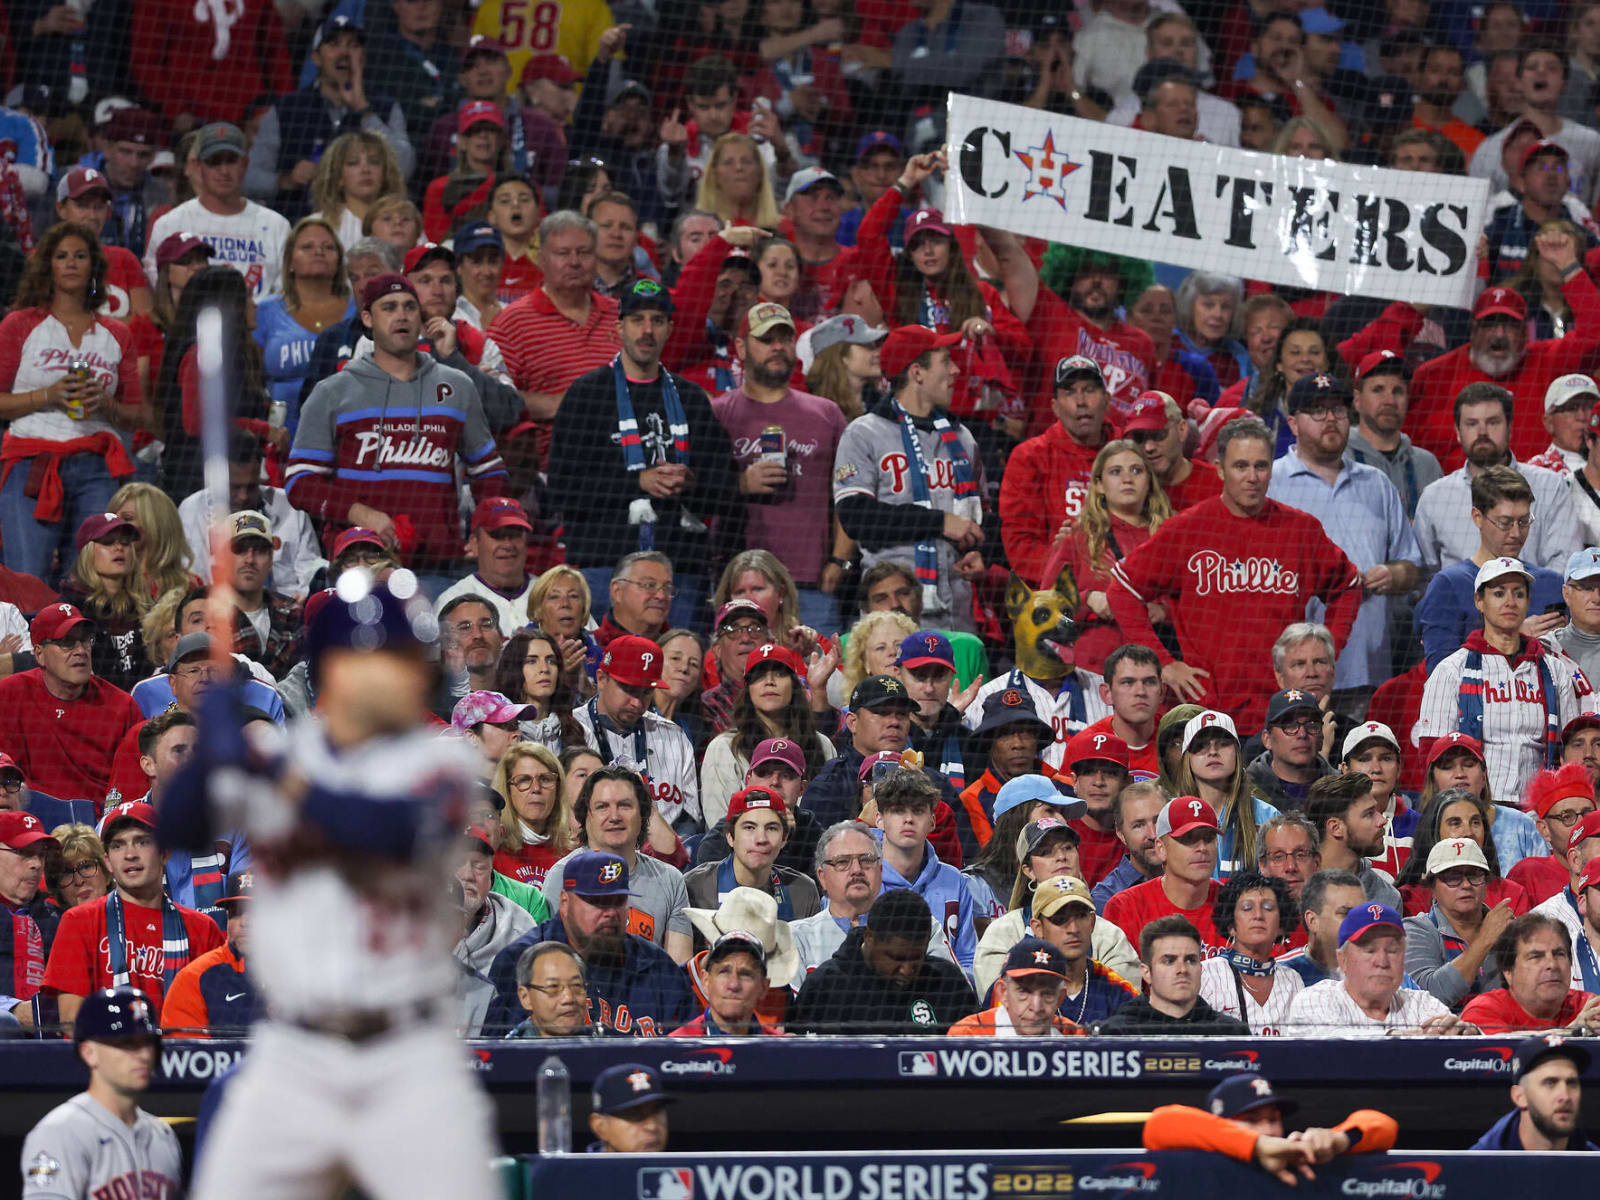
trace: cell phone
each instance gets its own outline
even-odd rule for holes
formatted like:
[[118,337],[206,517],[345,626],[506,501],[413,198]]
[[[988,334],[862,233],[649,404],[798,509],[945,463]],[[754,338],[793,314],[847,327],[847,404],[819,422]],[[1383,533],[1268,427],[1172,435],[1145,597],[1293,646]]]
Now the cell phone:
[[1545,615],[1557,614],[1564,617],[1568,616],[1568,606],[1563,602],[1558,602],[1547,605],[1543,611]]
[[874,764],[870,776],[870,782],[874,788],[901,768],[901,764],[897,759]]

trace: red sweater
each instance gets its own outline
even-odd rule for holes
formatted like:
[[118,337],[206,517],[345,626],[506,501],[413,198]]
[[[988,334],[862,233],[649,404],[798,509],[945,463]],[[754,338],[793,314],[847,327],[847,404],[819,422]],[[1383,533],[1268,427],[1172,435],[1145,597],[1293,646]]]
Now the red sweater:
[[1116,426],[1144,390],[1148,390],[1157,375],[1153,342],[1142,330],[1116,319],[1105,329],[1088,320],[1048,288],[1041,286],[1026,328],[1037,346],[1032,394],[1033,428],[1036,432],[1054,418],[1050,407],[1054,394],[1054,370],[1061,358],[1079,354],[1099,363],[1112,402],[1108,417]]
[[1528,342],[1521,363],[1510,373],[1495,379],[1478,369],[1469,358],[1470,344],[1461,346],[1422,365],[1412,378],[1406,429],[1415,444],[1434,453],[1447,473],[1462,465],[1463,457],[1455,431],[1453,407],[1456,397],[1467,384],[1483,381],[1495,383],[1510,390],[1515,400],[1511,425],[1510,451],[1518,459],[1533,458],[1549,445],[1549,434],[1543,424],[1543,399],[1550,380],[1563,373],[1590,370],[1600,350],[1600,291],[1581,269],[1562,285],[1562,293],[1573,311],[1574,323],[1563,338]]
[[1535,1018],[1520,1005],[1507,988],[1502,987],[1473,997],[1465,1006],[1461,1015],[1463,1020],[1478,1027],[1484,1034],[1493,1035],[1528,1030],[1552,1029],[1570,1025],[1580,1010],[1595,996],[1577,988],[1569,991],[1556,1015],[1549,1019]]
[[187,112],[203,123],[218,121],[241,123],[247,103],[259,96],[280,97],[295,89],[285,33],[272,0],[234,0],[226,4],[197,4],[192,0],[143,0],[132,6],[131,44],[139,49],[131,58],[133,76],[155,109],[170,121]]
[[1145,606],[1152,601],[1169,601],[1184,663],[1209,672],[1201,703],[1231,714],[1243,729],[1258,729],[1264,720],[1267,699],[1277,690],[1270,647],[1287,624],[1303,620],[1307,601],[1318,596],[1328,603],[1325,621],[1339,649],[1346,641],[1362,598],[1359,573],[1345,554],[1327,538],[1315,517],[1269,499],[1255,517],[1236,516],[1220,497],[1190,508],[1165,522],[1153,537],[1116,566],[1108,599],[1125,641],[1149,645],[1165,664],[1174,660],[1155,634]]
[[48,693],[40,667],[0,680],[0,751],[13,757],[30,787],[60,799],[87,799],[102,807],[111,778],[114,751],[125,732],[142,722],[142,715],[130,695],[102,679],[93,676],[77,700],[61,700]]
[[1206,899],[1201,906],[1193,909],[1180,909],[1169,899],[1163,888],[1163,876],[1158,876],[1115,894],[1106,904],[1104,917],[1121,928],[1136,949],[1139,945],[1140,932],[1150,922],[1165,916],[1182,915],[1193,923],[1200,934],[1208,958],[1226,947],[1226,939],[1218,935],[1211,913],[1221,884],[1214,880],[1210,881]]
[[1010,455],[1001,483],[999,502],[1003,545],[1012,569],[1030,583],[1041,579],[1063,520],[1077,520],[1087,496],[1090,472],[1100,447],[1080,445],[1058,421],[1043,433],[1020,444]]
[[[1051,587],[1063,567],[1070,567],[1079,593],[1079,605],[1072,615],[1083,631],[1075,642],[1077,666],[1102,674],[1105,659],[1125,641],[1115,620],[1095,614],[1088,604],[1088,595],[1096,591],[1109,593],[1111,582],[1110,569],[1117,559],[1109,544],[1101,561],[1092,564],[1088,559],[1085,532],[1079,526],[1066,538],[1057,542],[1039,578],[1039,587]],[[1144,544],[1152,537],[1149,530],[1123,521],[1112,515],[1111,532],[1123,557]]]

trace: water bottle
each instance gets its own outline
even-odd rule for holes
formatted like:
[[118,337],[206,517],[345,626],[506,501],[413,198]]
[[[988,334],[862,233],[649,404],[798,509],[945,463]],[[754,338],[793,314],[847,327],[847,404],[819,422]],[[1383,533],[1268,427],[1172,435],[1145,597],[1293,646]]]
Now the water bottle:
[[561,1059],[552,1053],[542,1062],[537,1077],[537,1115],[539,1148],[542,1155],[571,1153],[571,1098],[569,1073]]

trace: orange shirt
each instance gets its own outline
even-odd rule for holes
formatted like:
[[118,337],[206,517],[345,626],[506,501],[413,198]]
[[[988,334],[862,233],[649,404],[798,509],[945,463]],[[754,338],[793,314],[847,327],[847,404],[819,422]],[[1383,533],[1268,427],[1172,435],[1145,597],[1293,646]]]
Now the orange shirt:
[[1486,134],[1457,118],[1453,118],[1443,126],[1432,126],[1427,124],[1414,114],[1411,127],[1437,132],[1456,145],[1468,160],[1486,138]]

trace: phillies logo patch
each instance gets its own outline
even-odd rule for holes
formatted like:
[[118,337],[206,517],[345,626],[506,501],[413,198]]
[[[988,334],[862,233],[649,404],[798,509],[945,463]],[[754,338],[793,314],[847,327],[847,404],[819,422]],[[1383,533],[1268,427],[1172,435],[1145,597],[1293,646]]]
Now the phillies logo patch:
[[1094,745],[1094,749],[1097,751],[1102,749],[1108,740],[1108,735],[1102,734],[1097,734],[1092,737],[1092,741]]

